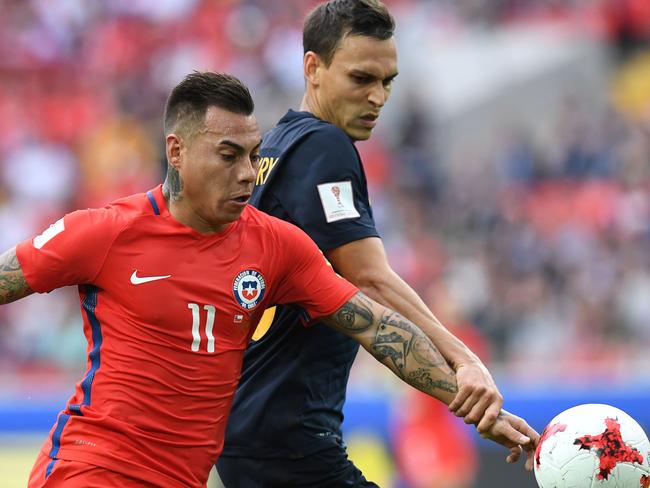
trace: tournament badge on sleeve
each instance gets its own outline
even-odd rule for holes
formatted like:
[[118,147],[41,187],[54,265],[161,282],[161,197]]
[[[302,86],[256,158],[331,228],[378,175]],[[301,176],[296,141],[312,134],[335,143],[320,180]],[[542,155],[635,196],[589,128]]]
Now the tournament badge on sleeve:
[[257,271],[249,269],[238,274],[233,283],[233,292],[236,299],[240,306],[247,310],[253,310],[263,298],[266,287],[265,281],[262,275]]

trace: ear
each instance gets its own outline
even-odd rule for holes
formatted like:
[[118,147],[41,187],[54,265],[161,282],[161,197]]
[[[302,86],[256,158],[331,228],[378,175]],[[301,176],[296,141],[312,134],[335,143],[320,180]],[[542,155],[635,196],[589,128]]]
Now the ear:
[[166,155],[168,164],[177,169],[180,167],[182,160],[181,154],[182,144],[182,139],[177,134],[171,133],[166,136]]
[[325,68],[325,66],[321,58],[315,53],[311,51],[309,51],[304,54],[303,64],[304,72],[304,76],[306,80],[309,85],[318,86],[320,82],[321,71]]

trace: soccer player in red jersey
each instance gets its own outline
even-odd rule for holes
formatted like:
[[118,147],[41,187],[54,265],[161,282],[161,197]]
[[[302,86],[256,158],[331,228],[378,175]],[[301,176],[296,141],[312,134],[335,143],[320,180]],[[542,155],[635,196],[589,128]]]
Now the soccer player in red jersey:
[[[86,488],[92,486],[147,487],[203,487],[222,449],[225,426],[239,376],[244,350],[265,308],[276,303],[294,303],[303,308],[306,322],[317,319],[354,338],[405,381],[449,404],[457,392],[455,374],[428,338],[414,324],[368,298],[331,270],[313,242],[300,229],[247,206],[256,176],[261,139],[249,90],[229,74],[195,73],[186,77],[170,94],[165,113],[167,177],[164,184],[145,193],[129,196],[100,209],[79,210],[63,217],[34,239],[24,241],[0,256],[0,303],[7,303],[37,292],[47,292],[66,285],[78,285],[88,355],[87,369],[63,411],[59,415],[30,475],[29,487]],[[514,460],[524,447],[536,443],[536,433],[517,417],[504,413],[488,434],[495,440],[509,439]]]

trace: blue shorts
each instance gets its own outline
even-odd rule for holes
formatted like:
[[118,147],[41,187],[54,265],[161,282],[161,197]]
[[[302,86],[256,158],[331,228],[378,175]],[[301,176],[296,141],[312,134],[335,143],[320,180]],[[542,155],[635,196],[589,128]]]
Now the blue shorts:
[[374,483],[367,481],[361,472],[348,458],[345,449],[341,447],[336,447],[320,451],[298,459],[281,459],[230,457],[221,457],[217,464],[217,470],[223,483],[226,488],[380,488]]

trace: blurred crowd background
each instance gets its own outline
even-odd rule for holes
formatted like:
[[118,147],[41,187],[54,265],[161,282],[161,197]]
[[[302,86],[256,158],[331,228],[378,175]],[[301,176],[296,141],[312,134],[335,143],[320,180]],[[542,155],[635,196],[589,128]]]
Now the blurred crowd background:
[[[358,146],[365,162],[377,222],[395,270],[423,296],[443,322],[472,345],[493,369],[499,381],[516,391],[547,388],[549,384],[589,385],[650,383],[650,368],[650,1],[636,0],[386,0],[397,21],[400,74],[374,137]],[[104,204],[115,198],[151,188],[163,179],[162,111],[168,91],[187,73],[195,69],[233,72],[251,86],[262,130],[270,129],[288,108],[298,108],[302,92],[302,17],[316,2],[307,0],[0,0],[0,249],[37,234],[69,210]],[[70,383],[84,370],[85,347],[75,290],[62,290],[0,308],[0,395],[5,398],[66,398]],[[419,404],[361,353],[350,383],[351,403],[377,390],[395,400],[387,414],[405,432],[421,435],[434,407],[426,406],[424,418],[414,406],[406,416],[395,415],[394,403]],[[388,449],[401,474],[377,474],[407,486],[471,487],[476,461],[469,450],[458,455],[468,463],[450,470],[465,476],[444,486],[418,477],[417,460],[402,437],[389,435]],[[363,456],[375,451],[361,440]],[[453,426],[451,437],[462,437]]]

